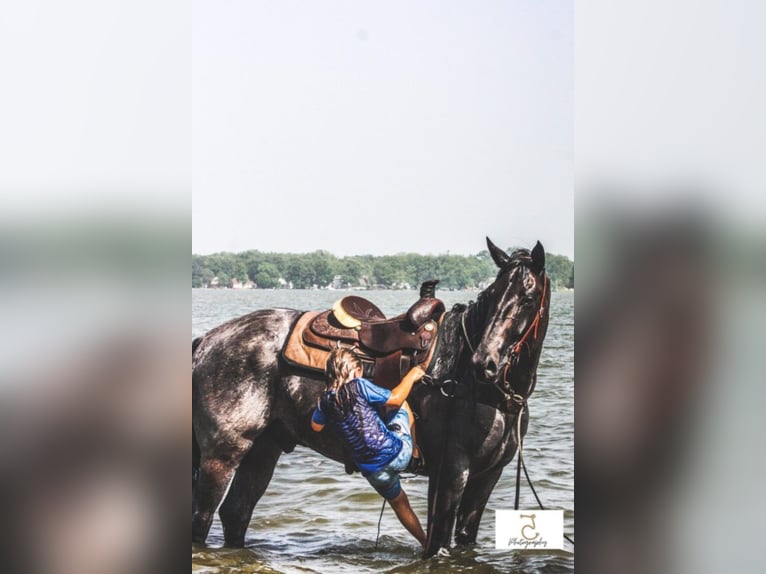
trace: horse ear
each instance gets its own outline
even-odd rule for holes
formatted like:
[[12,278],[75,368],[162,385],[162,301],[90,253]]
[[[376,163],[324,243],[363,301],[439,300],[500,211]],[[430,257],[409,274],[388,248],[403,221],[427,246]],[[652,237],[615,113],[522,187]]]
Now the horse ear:
[[508,262],[510,258],[507,253],[498,247],[486,236],[486,240],[489,251],[492,258],[495,263],[499,268],[503,268]]
[[532,264],[531,268],[536,274],[542,272],[545,267],[545,251],[541,243],[538,240],[531,252]]

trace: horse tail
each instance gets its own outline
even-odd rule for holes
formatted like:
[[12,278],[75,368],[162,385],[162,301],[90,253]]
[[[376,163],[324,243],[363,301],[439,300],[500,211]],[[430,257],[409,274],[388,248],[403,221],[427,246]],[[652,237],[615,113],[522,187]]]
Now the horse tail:
[[[200,473],[201,455],[200,447],[193,429],[192,427],[192,487],[193,511],[196,497],[196,484]],[[202,337],[198,337],[192,341],[192,356],[202,340]]]
[[192,516],[197,512],[197,505],[196,488],[200,472],[201,457],[200,448],[194,432],[192,429]]
[[193,486],[195,485],[199,475],[200,466],[201,462],[201,453],[199,445],[195,434],[192,429],[192,460],[193,482]]

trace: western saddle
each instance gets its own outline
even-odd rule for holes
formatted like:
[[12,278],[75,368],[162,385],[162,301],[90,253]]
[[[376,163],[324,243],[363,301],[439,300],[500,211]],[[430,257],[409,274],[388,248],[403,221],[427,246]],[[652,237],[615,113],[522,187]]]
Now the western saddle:
[[371,379],[379,386],[390,389],[397,385],[403,376],[414,366],[421,365],[427,368],[432,346],[436,339],[440,319],[445,310],[443,302],[434,296],[437,280],[430,280],[421,284],[420,297],[404,314],[388,319],[377,306],[367,299],[353,295],[344,297],[330,309],[322,312],[311,311],[303,313],[294,326],[282,351],[283,357],[289,365],[324,373],[327,358],[332,350],[339,347],[352,348],[363,362],[365,377]]

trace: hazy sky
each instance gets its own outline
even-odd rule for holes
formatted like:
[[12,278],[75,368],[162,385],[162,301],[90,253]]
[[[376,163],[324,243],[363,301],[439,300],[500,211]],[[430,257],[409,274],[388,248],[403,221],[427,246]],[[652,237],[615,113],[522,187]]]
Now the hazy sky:
[[531,246],[539,238],[549,252],[573,256],[573,138],[572,3],[567,1],[417,2],[274,2],[194,0],[193,21],[193,252],[258,250],[302,253],[323,248],[339,255],[373,253],[475,253],[484,248],[485,234],[502,246]]

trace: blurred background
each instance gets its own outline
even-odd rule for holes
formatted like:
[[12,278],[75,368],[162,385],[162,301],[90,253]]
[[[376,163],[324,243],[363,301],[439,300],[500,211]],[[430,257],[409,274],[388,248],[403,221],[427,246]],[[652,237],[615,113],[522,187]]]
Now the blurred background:
[[35,0],[4,5],[0,22],[0,298],[0,494],[2,501],[0,562],[3,572],[167,572],[168,559],[176,559],[172,539],[181,539],[180,507],[188,507],[188,495],[178,484],[188,484],[188,433],[191,403],[188,362],[191,162],[190,81],[191,14],[184,2],[125,2],[80,0],[64,3]]
[[582,2],[575,9],[575,153],[576,351],[575,355],[576,497],[579,542],[575,566],[585,572],[681,572],[762,571],[766,560],[760,548],[764,510],[761,408],[764,403],[760,359],[763,342],[766,203],[762,159],[766,86],[761,60],[766,44],[758,25],[766,15],[764,4],[753,2]]
[[[188,478],[189,374],[188,362],[191,159],[191,12],[185,2],[34,1],[5,5],[0,23],[0,163],[0,496],[3,504],[0,558],[5,572],[147,572],[187,564],[188,494],[177,486]],[[766,560],[760,547],[764,506],[760,486],[764,478],[761,417],[764,298],[763,102],[766,5],[744,1],[613,2],[581,0],[575,9],[575,72],[576,384],[577,568],[585,572],[762,572]]]

